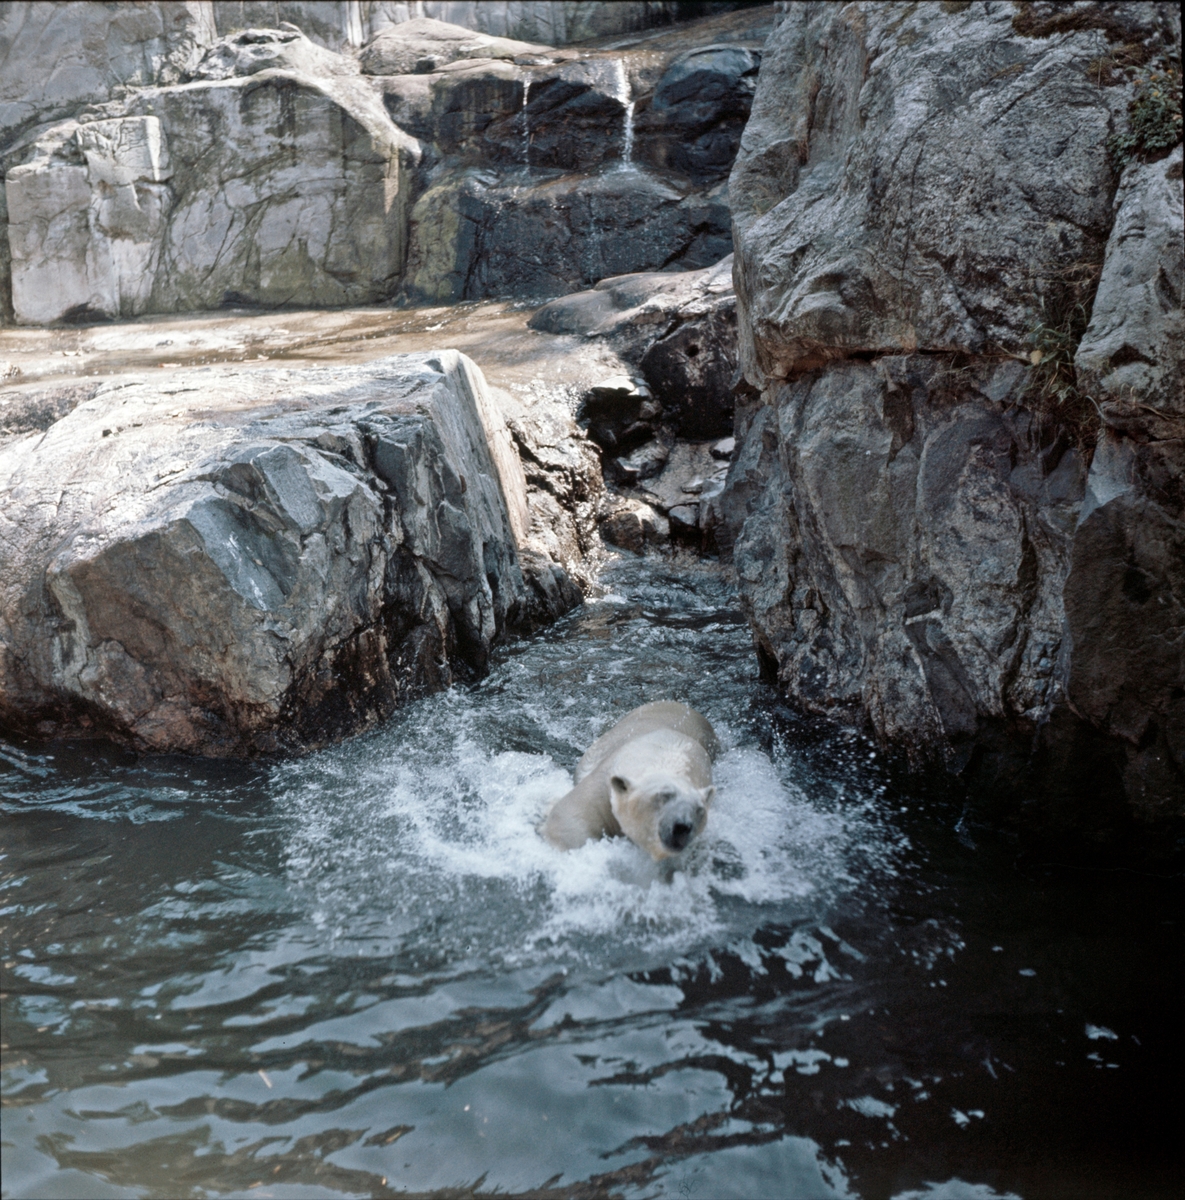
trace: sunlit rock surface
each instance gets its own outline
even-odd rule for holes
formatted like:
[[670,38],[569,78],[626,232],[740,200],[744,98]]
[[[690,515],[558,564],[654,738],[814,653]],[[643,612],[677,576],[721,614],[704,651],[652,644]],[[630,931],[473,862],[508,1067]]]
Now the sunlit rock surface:
[[556,299],[540,308],[529,321],[532,329],[604,339],[641,373],[657,406],[631,440],[625,430],[638,424],[640,413],[628,408],[602,422],[594,439],[611,451],[619,444],[635,444],[665,426],[673,435],[691,438],[718,438],[731,432],[733,423],[733,380],[736,358],[735,294],[732,283],[732,255],[711,266],[697,271],[664,273],[648,272],[605,278],[592,289]]
[[[377,10],[311,3],[211,6],[195,3],[117,8],[106,48],[85,51],[103,70],[79,67],[76,87],[41,95],[33,76],[56,72],[67,15],[96,44],[104,33],[87,25],[103,5],[55,6],[56,22],[19,4],[0,16],[15,60],[11,122],[1,133],[0,319],[32,324],[250,305],[272,308],[347,305],[392,300],[423,304],[495,297],[547,299],[629,271],[707,267],[732,249],[726,178],[750,106],[770,9],[727,12],[667,29],[643,30],[671,12],[608,18],[605,31],[639,29],[625,38],[560,49],[408,13],[379,22]],[[363,23],[343,41],[323,35],[352,12]],[[457,14],[481,27],[491,16],[483,9]],[[592,5],[589,13],[637,7]]]
[[395,288],[403,271],[408,169],[416,159],[415,143],[392,123],[379,100],[357,74],[354,64],[292,33],[247,31],[207,51],[190,84],[142,89],[100,108],[101,119],[62,122],[44,129],[28,145],[9,154],[6,185],[12,265],[12,302],[17,320],[25,323],[217,307],[227,303],[279,305],[359,303],[381,299]]
[[552,618],[580,598],[561,568],[530,540],[526,481],[506,425],[478,370],[456,351],[391,357],[363,366],[296,370],[209,368],[171,379],[128,377],[87,386],[43,412],[32,406],[0,451],[2,590],[0,604],[0,717],[7,727],[39,735],[103,732],[142,748],[221,755],[261,753],[321,744],[373,723],[403,700],[484,668],[492,641],[509,629]]
[[[921,761],[937,758],[966,776],[995,814],[1047,831],[1085,828],[1095,834],[1185,811],[1185,555],[1181,540],[1185,469],[1180,440],[1181,155],[1129,167],[1118,193],[1106,138],[1124,124],[1133,92],[1128,76],[1104,87],[1099,62],[1123,45],[1146,62],[1180,44],[1179,17],[1172,5],[1080,4],[1072,23],[1045,28],[1007,6],[787,5],[767,46],[752,114],[732,176],[741,365],[752,392],[737,413],[738,448],[725,492],[709,505],[721,542],[732,541],[737,577],[768,673],[805,709],[865,723]],[[1032,347],[1069,334],[1077,303],[1092,314],[1078,352],[1077,399],[1040,394],[1051,364],[1033,366]]]

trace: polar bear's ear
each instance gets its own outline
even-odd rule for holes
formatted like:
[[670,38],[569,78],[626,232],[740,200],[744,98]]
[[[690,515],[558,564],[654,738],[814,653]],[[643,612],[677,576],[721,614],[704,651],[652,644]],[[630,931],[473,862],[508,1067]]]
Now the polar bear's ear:
[[709,806],[714,799],[716,790],[714,785],[710,785],[702,791],[702,800],[705,807]]
[[612,790],[620,795],[624,795],[630,790],[630,786],[627,780],[620,776],[615,775],[610,778],[610,785]]

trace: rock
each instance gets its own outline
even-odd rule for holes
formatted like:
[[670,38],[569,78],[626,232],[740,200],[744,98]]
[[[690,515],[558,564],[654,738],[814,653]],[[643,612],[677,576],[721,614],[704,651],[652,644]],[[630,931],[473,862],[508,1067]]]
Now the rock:
[[648,386],[626,376],[616,376],[599,381],[586,392],[578,412],[578,419],[586,425],[589,437],[605,450],[628,450],[654,437],[662,409],[654,400]]
[[195,66],[188,73],[188,79],[217,81],[256,74],[265,70],[281,70],[309,75],[350,76],[358,74],[358,64],[352,59],[325,49],[313,42],[294,26],[279,29],[250,28],[236,32],[222,39],[205,51]]
[[1185,776],[1185,570],[1185,457],[1177,440],[1143,442],[1106,431],[1095,454],[1078,520],[1064,589],[1066,657],[1065,684],[1068,703],[1091,727],[1114,737],[1122,747],[1123,791],[1139,818],[1150,822],[1181,815]]
[[6,182],[16,320],[29,323],[246,305],[319,305],[368,303],[389,295],[399,283],[404,260],[408,169],[414,166],[416,147],[389,119],[380,100],[355,72],[310,74],[261,66],[256,50],[303,62],[333,56],[290,32],[250,32],[211,49],[202,62],[214,75],[244,59],[246,75],[181,86],[143,89],[105,107],[95,119],[63,122],[45,129],[10,161]]
[[680,54],[664,73],[652,95],[640,105],[636,117],[635,158],[655,168],[674,172],[701,181],[722,179],[732,166],[750,110],[761,59],[759,51],[736,45],[708,45]]
[[219,0],[210,6],[222,35],[244,28],[272,24],[283,19],[297,25],[314,41],[335,51],[347,51],[400,26],[429,18],[496,39],[520,39],[554,46],[664,25],[675,17],[675,6],[662,0],[619,0],[611,4],[590,4],[583,0],[549,0],[525,4],[512,0],[372,0],[362,5],[353,0]]
[[384,28],[371,39],[359,55],[360,70],[371,75],[427,74],[460,59],[513,59],[517,56],[546,54],[550,47],[487,35],[465,27],[424,16]]
[[790,6],[766,48],[758,92],[729,186],[734,202],[738,287],[746,296],[740,333],[742,366],[754,386],[855,353],[1028,351],[1030,330],[1062,299],[1067,280],[1086,265],[1100,265],[1112,221],[1107,136],[1123,117],[1130,89],[1097,86],[1085,68],[1105,52],[1113,14],[1123,8],[1132,40],[1164,45],[1167,6],[1103,4],[1083,5],[1074,29],[1052,36],[1017,36],[1010,6],[970,6],[956,13],[928,4],[909,12],[895,4]]
[[664,443],[656,439],[640,446],[627,455],[613,459],[608,472],[615,482],[626,485],[632,485],[658,475],[663,469],[670,455],[670,448]]
[[441,304],[493,296],[543,300],[581,288],[609,276],[651,268],[695,252],[704,237],[700,201],[654,177],[637,173],[609,171],[595,176],[562,175],[527,184],[504,182],[488,168],[468,168],[443,172],[416,203],[411,215],[405,294],[411,302]]
[[1149,435],[1158,439],[1185,437],[1185,362],[1181,352],[1185,331],[1182,297],[1185,293],[1185,247],[1182,243],[1182,150],[1180,145],[1165,159],[1150,163],[1135,161],[1125,171],[1115,201],[1115,220],[1089,325],[1074,355],[1079,385],[1097,401],[1106,424],[1135,435]]
[[[1128,167],[1117,200],[1105,136],[1125,118],[1131,84],[1105,88],[1085,70],[1118,38],[1153,58],[1179,42],[1176,10],[1167,5],[1078,4],[1072,22],[1045,30],[1027,8],[856,3],[788,6],[765,51],[752,114],[732,176],[740,363],[735,442],[724,490],[699,502],[704,537],[730,552],[765,671],[800,708],[866,727],[921,762],[942,762],[966,781],[975,815],[1044,836],[1116,836],[1132,823],[1184,817],[1182,535],[1185,516],[1180,421],[1180,187],[1171,160]],[[1042,397],[1030,339],[1043,322],[1061,338],[1102,274],[1074,373],[1061,376],[1098,398],[1104,429],[1087,399],[1063,406]]]
[[[694,503],[705,494],[709,495],[716,482],[706,477],[716,465],[709,457],[707,443],[676,440],[669,445],[668,456],[657,474],[638,481],[633,492],[637,498],[643,499],[659,511],[668,514],[676,507]],[[688,491],[693,486],[698,490]]]
[[646,547],[665,544],[670,539],[670,527],[666,518],[642,501],[616,499],[600,519],[599,526],[603,538],[610,544],[637,554],[645,553]]
[[44,431],[15,436],[1,448],[0,721],[7,730],[34,735],[104,734],[145,750],[247,756],[317,746],[374,723],[404,700],[485,668],[492,643],[506,630],[563,611],[574,598],[554,564],[532,550],[524,563],[516,547],[527,535],[526,485],[507,431],[477,369],[456,351],[390,357],[363,365],[293,370],[210,368],[171,381],[130,378],[108,380]]
[[[708,269],[676,274],[650,272],[607,278],[590,291],[563,297],[544,306],[531,318],[530,327],[543,331],[572,333],[602,337],[626,359],[637,364],[661,409],[662,423],[679,437],[709,438],[732,428],[733,410],[732,378],[735,372],[735,297],[731,281],[732,260],[730,255]],[[615,443],[590,425],[591,436],[610,449]],[[646,429],[656,428],[654,415]]]
[[12,0],[0,7],[0,44],[3,48],[3,70],[0,74],[0,149],[9,146],[20,134],[38,124],[73,115],[83,106],[108,100],[117,87],[178,83],[215,38],[213,5],[183,0],[167,0],[115,6],[87,3],[46,4],[27,0]]
[[678,505],[670,509],[668,514],[671,536],[687,538],[698,535],[698,505]]
[[718,460],[728,461],[735,452],[736,446],[736,441],[735,437],[725,437],[712,445],[711,450],[712,457]]
[[541,556],[562,576],[559,585],[573,605],[580,602],[580,591],[573,588],[591,585],[590,565],[594,557],[596,512],[604,494],[599,456],[571,416],[569,401],[562,388],[533,390],[529,407],[504,390],[491,389],[513,437],[526,481],[529,532],[524,544],[532,554]]

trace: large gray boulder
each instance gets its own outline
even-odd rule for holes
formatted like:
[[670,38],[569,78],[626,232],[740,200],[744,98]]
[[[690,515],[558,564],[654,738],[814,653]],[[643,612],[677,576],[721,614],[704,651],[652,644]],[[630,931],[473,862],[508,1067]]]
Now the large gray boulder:
[[548,47],[488,35],[429,17],[417,17],[403,23],[388,26],[369,41],[359,57],[362,72],[372,75],[426,74],[461,59],[513,59],[517,56],[547,52]]
[[528,325],[538,331],[603,339],[643,376],[649,392],[644,398],[627,378],[623,386],[602,386],[586,395],[584,407],[591,435],[607,452],[652,438],[661,427],[682,438],[718,438],[732,431],[736,338],[735,295],[732,283],[733,256],[728,255],[712,266],[685,272],[644,272],[603,279],[594,288],[550,301],[533,315]]
[[116,88],[180,82],[216,37],[214,6],[205,0],[159,0],[115,6],[77,0],[59,4],[36,0],[11,0],[0,7],[0,150],[26,129],[47,121],[73,115],[82,106],[108,100]]
[[419,149],[389,118],[380,99],[357,73],[356,66],[290,31],[245,31],[210,49],[195,69],[195,83],[143,89],[42,130],[7,154],[5,187],[12,262],[12,303],[18,323],[216,308],[226,304],[317,306],[374,302],[396,290],[404,267],[409,175]]
[[852,4],[787,5],[766,48],[752,114],[732,176],[740,362],[750,391],[737,411],[738,447],[725,490],[701,517],[731,550],[765,670],[803,709],[870,726],[880,738],[962,774],[991,814],[1044,831],[1113,831],[1127,822],[1185,816],[1185,611],[1181,414],[1181,154],[1129,166],[1119,189],[1106,140],[1125,125],[1133,84],[1113,63],[1154,62],[1180,44],[1179,17],[1173,5],[1085,3],[1074,6]]
[[146,750],[246,756],[318,745],[372,724],[404,700],[484,669],[493,642],[506,631],[550,619],[579,599],[562,570],[529,540],[526,482],[509,432],[478,370],[456,351],[388,357],[362,366],[294,370],[207,368],[169,378],[119,378],[84,387],[71,397],[22,397],[5,425],[12,431],[0,452],[0,717],[4,728],[38,736],[101,733]]
[[682,268],[702,268],[729,249],[727,207],[721,197],[687,192],[654,175],[620,170],[588,175],[548,175],[528,181],[502,180],[490,169],[466,168],[442,173],[418,199],[411,212],[404,294],[415,303],[450,303],[493,296],[544,300],[588,287],[609,276],[651,270],[666,263]]

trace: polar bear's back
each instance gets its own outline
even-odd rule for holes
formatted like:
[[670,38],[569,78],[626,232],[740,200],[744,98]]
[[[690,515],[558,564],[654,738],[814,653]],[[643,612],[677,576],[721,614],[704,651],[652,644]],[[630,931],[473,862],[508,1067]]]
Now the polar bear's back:
[[714,758],[720,747],[711,726],[702,715],[683,703],[664,701],[646,704],[632,711],[596,741],[582,757],[575,768],[575,781],[579,783],[607,759],[628,743],[648,734],[660,731],[669,731],[685,735],[701,745],[710,758]]

